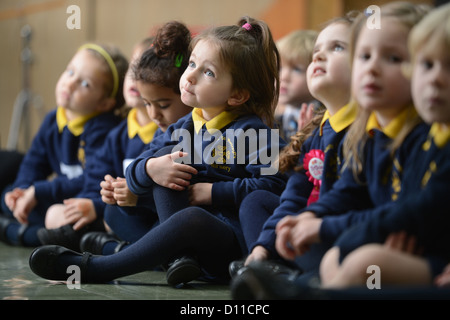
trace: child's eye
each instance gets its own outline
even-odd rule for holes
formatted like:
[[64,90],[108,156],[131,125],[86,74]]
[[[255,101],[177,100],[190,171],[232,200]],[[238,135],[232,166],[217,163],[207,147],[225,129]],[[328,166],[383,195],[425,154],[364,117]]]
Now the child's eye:
[[403,61],[403,60],[400,56],[394,55],[390,55],[392,56],[389,56],[388,60],[393,63],[402,63]]
[[338,44],[336,44],[333,49],[335,52],[340,52],[344,50],[344,47],[342,45]]
[[66,71],[69,76],[72,76],[74,74],[73,70],[69,69]]
[[165,109],[169,108],[170,106],[170,104],[166,105],[160,105],[159,108],[164,110]]
[[362,53],[359,55],[359,59],[366,61],[370,59],[370,54],[366,53]]
[[211,77],[215,77],[214,71],[213,73],[211,70],[206,70],[205,73],[206,76]]
[[293,70],[298,73],[304,73],[305,69],[304,71],[304,68],[300,67],[296,66],[298,67],[294,67]]
[[81,86],[86,88],[89,87],[89,83],[85,80],[82,80],[81,82]]
[[188,66],[191,68],[195,68],[196,66],[195,62],[191,61],[190,61]]
[[430,61],[428,60],[425,60],[421,61],[422,68],[426,70],[428,70],[432,69],[433,65],[434,64]]

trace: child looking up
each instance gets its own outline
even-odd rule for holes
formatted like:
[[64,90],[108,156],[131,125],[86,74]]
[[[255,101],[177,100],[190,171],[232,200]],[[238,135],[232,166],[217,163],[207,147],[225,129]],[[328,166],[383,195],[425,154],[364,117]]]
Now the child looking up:
[[306,113],[304,117],[312,118],[314,106],[320,103],[312,103],[314,99],[307,85],[306,72],[307,68],[311,61],[314,44],[317,36],[317,32],[313,30],[297,30],[288,34],[277,42],[277,47],[280,53],[281,60],[280,79],[280,90],[279,107],[283,109],[278,120],[283,138],[289,141],[290,137],[296,134],[300,128],[298,124],[301,112]]
[[[401,192],[402,180],[404,176],[403,168],[412,158],[410,151],[413,147],[428,131],[428,126],[422,122],[413,105],[409,79],[404,76],[402,64],[409,61],[407,42],[409,31],[428,12],[424,6],[403,2],[392,2],[381,7],[382,29],[368,28],[366,15],[362,15],[353,23],[351,36],[352,60],[352,95],[358,106],[358,114],[348,131],[343,143],[344,164],[341,176],[327,192],[321,195],[317,201],[309,205],[298,215],[285,217],[276,226],[276,249],[280,256],[288,260],[298,259],[310,251],[311,247],[319,243],[329,247],[350,226],[369,219],[380,207],[392,205]],[[271,274],[260,278],[260,282],[273,283]],[[287,281],[293,289],[301,284],[294,280]],[[287,283],[278,280],[279,285],[287,288]]]
[[[277,102],[279,61],[278,52],[267,24],[261,21],[246,17],[234,25],[209,29],[194,39],[188,66],[180,81],[181,97],[184,103],[194,108],[192,112],[168,128],[165,134],[153,141],[149,149],[128,167],[126,177],[131,191],[139,196],[148,194],[156,185],[177,191],[188,190],[190,206],[175,212],[158,210],[159,224],[133,244],[115,254],[104,256],[91,256],[87,253],[80,254],[59,246],[44,246],[35,250],[30,257],[30,268],[43,278],[66,278],[66,267],[73,264],[82,266],[81,282],[102,282],[143,271],[164,264],[168,264],[167,279],[169,284],[176,285],[192,281],[204,273],[208,276],[221,279],[228,278],[228,263],[242,255],[245,247],[242,243],[242,233],[238,220],[238,208],[244,196],[255,189],[264,188],[280,194],[285,185],[285,177],[277,172],[273,158],[282,144],[276,131],[272,132],[273,112]],[[175,152],[158,157],[152,156],[163,147],[175,148]],[[180,158],[191,164],[179,163]],[[256,148],[254,142],[262,141]],[[180,55],[177,60],[188,58]],[[189,256],[193,259],[182,259]]]
[[[316,202],[307,207],[295,223],[288,218],[277,227],[280,236],[277,240],[277,249],[280,254],[288,258],[303,254],[309,245],[318,241],[332,242],[350,225],[367,218],[371,215],[371,209],[395,201],[400,193],[403,174],[402,168],[409,158],[411,146],[426,133],[428,127],[423,124],[412,103],[410,81],[403,74],[402,65],[409,60],[407,41],[409,31],[426,13],[423,7],[404,2],[394,2],[381,7],[383,29],[371,29],[366,26],[366,18],[363,16],[354,23],[352,39],[354,51],[353,56],[352,93],[359,106],[359,112],[344,141],[345,169],[340,178],[329,192]],[[291,225],[284,232],[280,231],[287,225]]]
[[[290,174],[287,186],[280,197],[268,191],[260,190],[254,192],[244,199],[240,209],[240,219],[246,242],[250,252],[245,262],[246,266],[252,261],[273,260],[267,262],[267,266],[274,264],[278,265],[287,263],[295,268],[292,264],[281,260],[275,249],[275,229],[277,222],[288,215],[295,215],[311,201],[316,201],[319,195],[329,190],[338,178],[341,159],[341,142],[348,128],[356,116],[356,109],[354,105],[349,105],[350,95],[350,53],[349,42],[351,25],[358,12],[350,12],[346,16],[329,21],[319,34],[312,50],[313,56],[312,61],[307,70],[307,82],[312,95],[317,99],[324,102],[326,112],[317,115],[312,122],[292,137],[290,142],[280,155],[280,170]],[[231,274],[242,273],[245,268],[242,263],[235,262],[229,266]],[[237,290],[240,281],[245,281],[246,276],[242,274],[241,279],[235,279],[233,290]],[[314,161],[319,163],[318,170],[312,170]],[[285,267],[272,268],[286,271]],[[320,260],[319,256],[316,263],[317,267]],[[300,268],[305,269],[305,265]]]
[[[44,226],[45,214],[50,205],[61,202],[80,192],[84,182],[83,172],[90,164],[109,131],[117,125],[120,120],[114,113],[122,108],[124,103],[122,88],[128,64],[127,60],[116,47],[87,43],[77,51],[60,77],[56,86],[56,102],[58,107],[47,114],[22,163],[17,177],[12,187],[5,193],[3,210],[9,217],[14,216],[15,220],[2,217],[0,225],[0,236],[2,240],[12,244],[28,246],[36,246],[40,244],[36,231]],[[52,175],[54,179],[47,179]]]
[[[381,286],[402,287],[414,285],[425,289],[433,284],[433,279],[443,271],[450,258],[448,247],[449,240],[448,190],[450,182],[450,173],[448,160],[450,156],[450,57],[449,53],[450,47],[450,5],[444,5],[433,10],[412,30],[409,39],[412,69],[412,93],[417,111],[424,120],[431,125],[430,132],[410,151],[415,158],[405,168],[404,190],[396,203],[391,207],[382,210],[370,220],[349,230],[339,238],[336,244],[325,257],[322,263],[323,273],[323,288],[344,288],[350,286],[366,286],[367,274],[363,275],[368,265],[377,265],[381,270]],[[416,239],[415,248],[419,247],[422,254],[418,255],[382,245],[389,235],[395,232],[405,232]],[[404,297],[409,297],[408,288],[400,292]]]
[[[129,112],[126,119],[109,133],[102,147],[97,152],[94,159],[86,169],[84,173],[85,179],[83,189],[73,198],[65,199],[63,204],[54,204],[48,209],[45,220],[45,228],[38,230],[38,236],[42,244],[55,244],[62,245],[76,251],[80,250],[80,239],[87,231],[104,230],[103,223],[103,215],[106,204],[101,200],[100,189],[100,183],[105,177],[109,183],[116,180],[111,177],[124,177],[126,166],[139,155],[143,152],[148,143],[152,140],[158,127],[151,119],[148,114],[135,85],[131,77],[131,68],[128,68],[123,87],[123,95]],[[152,37],[144,40],[135,47],[132,56],[132,61],[136,60],[152,43]],[[135,197],[130,201],[136,201]],[[118,178],[119,181],[124,178]]]
[[[192,108],[184,104],[181,99],[179,81],[188,64],[188,58],[178,61],[177,57],[181,56],[188,57],[190,53],[190,46],[191,37],[189,29],[182,22],[172,21],[162,26],[158,31],[151,47],[143,53],[141,57],[134,62],[131,68],[132,78],[135,82],[140,95],[140,99],[146,108],[148,114],[159,127],[161,133],[165,132],[170,125],[192,111]],[[103,233],[89,233],[83,237],[80,245],[84,251],[88,251],[95,254],[110,254],[119,250],[124,247],[124,242],[129,243],[135,242],[152,228],[158,219],[153,202],[153,197],[139,197],[137,202],[126,201],[129,190],[125,179],[115,180],[109,185],[111,180],[102,181],[102,196],[107,205],[105,212],[105,223],[115,236]]]

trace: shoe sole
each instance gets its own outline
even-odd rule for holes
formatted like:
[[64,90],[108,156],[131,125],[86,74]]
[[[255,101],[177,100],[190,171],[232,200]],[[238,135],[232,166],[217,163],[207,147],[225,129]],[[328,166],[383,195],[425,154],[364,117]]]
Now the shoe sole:
[[184,264],[174,268],[168,272],[166,276],[168,284],[172,286],[176,286],[180,284],[185,284],[198,278],[203,274],[199,267],[195,264]]

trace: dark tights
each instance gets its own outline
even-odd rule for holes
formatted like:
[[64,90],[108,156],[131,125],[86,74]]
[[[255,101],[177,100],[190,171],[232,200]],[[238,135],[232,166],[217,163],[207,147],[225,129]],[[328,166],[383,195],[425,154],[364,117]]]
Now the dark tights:
[[[211,275],[219,277],[228,277],[228,266],[230,262],[241,257],[241,249],[233,231],[229,225],[202,208],[196,207],[189,207],[174,214],[165,221],[151,230],[140,239],[126,248],[115,254],[106,256],[95,256],[90,258],[87,268],[87,276],[90,281],[105,282],[121,277],[152,269],[171,260],[184,252],[189,252],[195,255],[203,269]],[[80,264],[81,256],[63,255],[59,261],[63,267],[73,264]]]

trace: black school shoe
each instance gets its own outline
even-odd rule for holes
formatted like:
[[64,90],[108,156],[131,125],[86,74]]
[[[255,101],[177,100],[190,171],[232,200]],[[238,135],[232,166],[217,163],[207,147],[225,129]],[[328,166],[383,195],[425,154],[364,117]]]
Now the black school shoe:
[[123,247],[129,243],[125,241],[122,241],[117,237],[113,234],[105,232],[95,231],[97,232],[89,232],[83,235],[80,241],[80,248],[81,252],[90,252],[97,255],[102,255],[104,245],[108,242],[113,242],[118,243],[114,250],[114,254],[115,253],[119,252]]
[[37,235],[39,239],[43,245],[59,245],[67,248],[74,251],[81,252],[80,247],[80,241],[83,235],[89,230],[86,226],[80,230],[74,230],[72,225],[65,225],[59,228],[51,229],[42,228],[37,231]]
[[67,273],[67,268],[58,264],[58,258],[62,255],[73,255],[82,257],[80,265],[80,282],[84,283],[93,282],[86,278],[86,268],[92,254],[88,253],[84,253],[82,254],[61,246],[53,245],[46,245],[35,248],[30,255],[29,262],[30,269],[37,275],[45,279],[51,280],[64,281],[68,280],[70,274]]
[[183,256],[169,263],[167,270],[166,277],[168,284],[175,287],[181,285],[185,284],[198,278],[203,275],[203,273],[200,266],[196,260],[190,256]]
[[[285,263],[281,261],[273,260],[265,260],[261,261],[254,261],[254,263],[258,262],[261,263],[260,268],[266,269],[267,271],[276,275],[283,275],[295,277],[301,274],[302,272],[300,269],[296,268],[295,269],[290,267]],[[247,267],[244,260],[237,260],[229,263],[229,273],[232,278],[240,274],[245,271]]]
[[233,277],[230,286],[232,299],[237,300],[284,300],[297,299],[305,296],[306,289],[310,293],[314,288],[304,288],[297,285],[295,281],[302,273],[301,270],[292,269],[284,265],[268,260],[270,261],[255,261],[246,266]]

